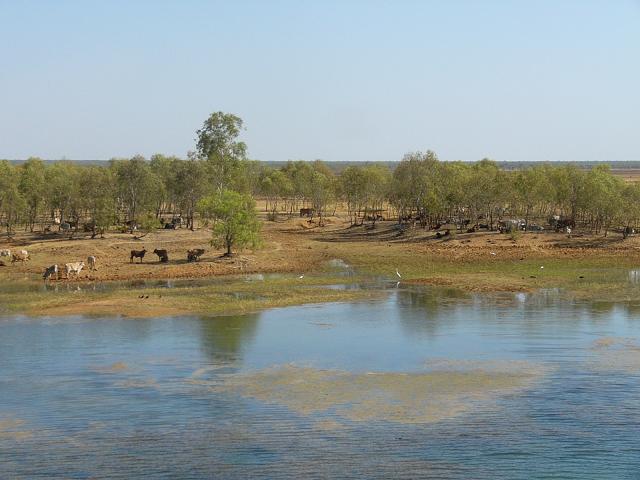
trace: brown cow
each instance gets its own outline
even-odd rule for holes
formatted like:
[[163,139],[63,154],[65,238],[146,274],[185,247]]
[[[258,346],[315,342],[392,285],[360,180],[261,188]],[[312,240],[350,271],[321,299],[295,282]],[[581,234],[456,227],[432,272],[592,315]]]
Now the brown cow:
[[191,262],[198,261],[200,256],[201,256],[205,253],[205,249],[191,249],[193,250],[188,250],[187,254],[187,258],[188,262]]
[[165,249],[154,249],[153,253],[155,254],[159,257],[159,261],[163,263],[167,263],[169,261],[168,254],[167,250]]
[[313,215],[315,210],[312,208],[301,208],[300,211],[300,217],[305,217],[303,216],[309,217],[313,217]]
[[143,246],[143,249],[139,251],[135,250],[131,250],[130,257],[130,263],[133,263],[134,258],[140,258],[140,262],[141,264],[146,253],[146,248],[145,250]]

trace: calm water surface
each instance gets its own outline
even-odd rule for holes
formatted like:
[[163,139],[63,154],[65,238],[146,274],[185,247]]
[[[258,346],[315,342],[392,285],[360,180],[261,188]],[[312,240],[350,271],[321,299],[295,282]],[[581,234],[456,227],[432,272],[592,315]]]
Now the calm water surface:
[[[246,316],[211,318],[159,318],[146,320],[8,317],[0,321],[0,478],[519,478],[640,478],[640,325],[640,311],[627,306],[568,302],[552,290],[531,294],[477,295],[400,287],[376,302],[283,308]],[[348,419],[334,411],[306,413],[220,387],[228,379],[280,366],[349,371],[359,375],[369,372],[421,373],[430,362],[469,366],[527,364],[544,367],[544,375],[527,389],[502,395],[487,408],[480,407],[437,421],[422,423]]]

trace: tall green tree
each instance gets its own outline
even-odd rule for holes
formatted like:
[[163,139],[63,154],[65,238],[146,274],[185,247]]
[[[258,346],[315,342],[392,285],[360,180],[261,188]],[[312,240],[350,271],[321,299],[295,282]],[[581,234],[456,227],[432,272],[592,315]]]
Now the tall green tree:
[[219,111],[211,114],[204,122],[202,127],[196,131],[196,157],[205,160],[209,171],[210,180],[218,192],[231,187],[234,179],[238,177],[242,161],[246,159],[246,144],[238,139],[243,127],[243,122],[241,118],[235,115]]
[[18,222],[26,207],[26,203],[24,198],[21,194],[19,188],[20,177],[16,169],[7,161],[0,161],[0,216],[6,227],[6,232],[8,236],[12,235],[14,225]]
[[256,213],[256,207],[254,199],[248,195],[229,190],[224,190],[219,194],[211,195],[202,199],[199,204],[199,209],[204,218],[210,219],[214,222],[212,231],[213,235],[212,243],[216,248],[225,247],[227,257],[232,255],[232,249],[248,247],[255,248],[261,244],[260,233],[261,225]]
[[140,214],[152,210],[157,203],[158,197],[162,195],[161,183],[158,177],[151,169],[147,161],[141,156],[135,156],[129,160],[115,161],[114,164],[119,190],[119,196],[127,212],[127,218],[131,223],[131,231],[133,231],[134,224],[138,221]]
[[45,171],[44,163],[38,158],[31,157],[19,169],[19,190],[26,203],[27,211],[27,226],[32,233],[35,225],[38,218],[45,206],[45,192],[46,188]]
[[115,224],[117,219],[117,188],[116,181],[113,170],[97,166],[87,167],[84,177],[79,187],[79,193],[83,203],[83,207],[85,214],[89,221],[87,222],[92,234],[91,238],[95,238],[98,234],[104,236],[105,231],[111,226]]

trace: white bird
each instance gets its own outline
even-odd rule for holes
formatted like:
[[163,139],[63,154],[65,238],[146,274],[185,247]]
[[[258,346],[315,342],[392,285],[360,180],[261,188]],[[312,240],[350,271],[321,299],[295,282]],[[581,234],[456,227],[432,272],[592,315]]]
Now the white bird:
[[300,279],[304,278],[304,275],[301,275],[297,278]]
[[402,278],[400,273],[399,272],[397,268],[396,270],[396,276],[397,274],[398,278]]
[[544,269],[544,266],[540,266],[540,269]]
[[495,256],[497,254],[494,252],[490,252],[491,255]]

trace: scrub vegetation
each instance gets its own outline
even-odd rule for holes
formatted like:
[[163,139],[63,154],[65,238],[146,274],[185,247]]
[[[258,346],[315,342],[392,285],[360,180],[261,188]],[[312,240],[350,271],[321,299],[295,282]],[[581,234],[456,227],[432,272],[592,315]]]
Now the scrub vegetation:
[[[608,166],[533,164],[511,171],[488,159],[473,163],[439,161],[434,151],[408,153],[397,165],[380,164],[350,165],[340,170],[322,162],[293,161],[274,168],[247,158],[247,147],[239,138],[244,126],[240,117],[216,111],[198,129],[195,150],[185,159],[155,155],[150,158],[113,159],[104,165],[85,165],[64,161],[49,163],[33,158],[21,164],[0,161],[0,219],[5,231],[0,243],[0,251],[29,251],[29,261],[11,262],[11,255],[0,256],[0,280],[3,311],[39,313],[118,313],[137,316],[153,312],[235,313],[273,306],[369,297],[371,292],[327,290],[326,283],[345,283],[345,276],[332,278],[328,262],[336,259],[347,263],[352,274],[367,278],[372,275],[407,283],[443,286],[470,291],[529,291],[541,288],[561,288],[568,295],[607,301],[640,302],[634,271],[640,264],[640,245],[634,234],[640,218],[640,184],[618,176]],[[150,297],[138,299],[136,287],[91,290],[87,285],[116,280],[189,279],[286,272],[291,278],[247,284],[231,281],[224,287],[201,286],[187,289],[148,292]],[[37,289],[44,269],[56,263],[61,273],[66,263],[84,261],[90,256],[97,258],[97,268],[68,279],[64,274],[51,277],[48,286],[60,286],[59,290]],[[131,249],[148,253],[135,264],[129,262]],[[249,289],[251,294],[241,298],[230,294]]]

